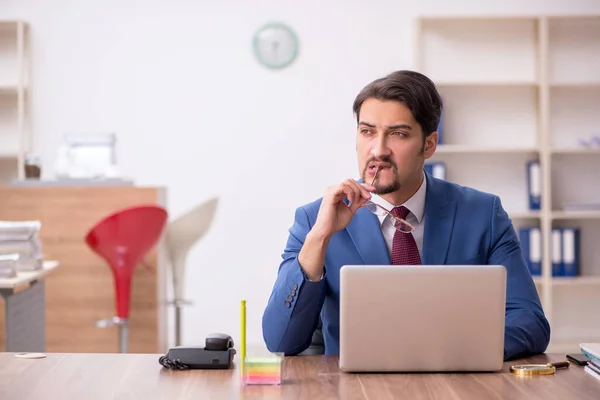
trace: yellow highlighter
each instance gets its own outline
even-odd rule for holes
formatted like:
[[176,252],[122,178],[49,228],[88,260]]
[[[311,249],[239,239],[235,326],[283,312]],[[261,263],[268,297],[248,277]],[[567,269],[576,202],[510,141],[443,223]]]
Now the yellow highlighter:
[[241,299],[240,322],[240,347],[241,369],[241,375],[243,380],[244,374],[246,353],[246,301]]

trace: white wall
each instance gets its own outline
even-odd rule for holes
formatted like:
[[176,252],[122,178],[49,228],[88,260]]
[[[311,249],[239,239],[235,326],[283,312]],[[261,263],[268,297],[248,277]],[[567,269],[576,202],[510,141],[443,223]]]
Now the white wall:
[[[63,132],[117,132],[119,136],[119,159],[122,172],[141,185],[165,185],[168,189],[169,210],[174,216],[215,195],[221,200],[212,232],[190,253],[187,289],[194,306],[185,309],[184,342],[200,345],[208,332],[219,331],[231,333],[237,342],[239,299],[248,300],[248,344],[262,344],[261,317],[275,277],[295,208],[320,196],[326,186],[357,174],[354,150],[354,127],[351,104],[358,91],[368,82],[395,69],[412,67],[412,21],[420,14],[508,15],[600,13],[599,0],[509,0],[493,2],[474,0],[369,1],[347,0],[284,2],[271,0],[169,1],[147,1],[1,0],[0,15],[2,19],[22,18],[31,24],[33,60],[32,108],[35,149],[43,157],[45,178],[51,178],[53,160]],[[251,55],[251,38],[257,28],[272,19],[289,23],[299,35],[301,50],[297,62],[285,71],[273,72],[262,68]]]

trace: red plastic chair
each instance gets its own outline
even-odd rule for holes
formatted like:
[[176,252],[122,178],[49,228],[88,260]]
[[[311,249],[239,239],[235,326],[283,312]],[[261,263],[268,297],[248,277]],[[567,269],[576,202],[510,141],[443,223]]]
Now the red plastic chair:
[[166,225],[168,214],[166,210],[161,207],[153,205],[141,205],[118,210],[99,221],[85,236],[85,240],[89,247],[108,263],[114,275],[116,298],[116,316],[111,319],[98,321],[97,325],[101,327],[119,325],[120,351],[126,354],[128,346],[128,325],[131,288],[131,280],[135,268],[157,243]]

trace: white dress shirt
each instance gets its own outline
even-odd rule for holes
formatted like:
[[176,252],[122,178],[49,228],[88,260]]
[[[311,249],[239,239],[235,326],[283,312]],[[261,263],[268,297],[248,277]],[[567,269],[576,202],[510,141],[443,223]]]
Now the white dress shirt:
[[[416,193],[403,204],[403,205],[410,211],[405,220],[412,225],[415,229],[412,233],[415,239],[421,259],[422,259],[422,248],[424,228],[424,216],[426,193],[426,178],[424,175],[422,183]],[[393,224],[392,219],[386,212],[384,215],[378,216],[382,231],[390,257],[392,252],[393,239],[396,229]],[[384,199],[377,195],[372,194],[371,201],[384,207],[391,212],[395,206]],[[324,278],[324,273],[322,273],[320,280]]]
[[[426,178],[424,175],[422,183],[416,193],[403,204],[409,211],[410,211],[405,220],[416,228],[412,233],[415,239],[421,259],[422,259],[422,250],[424,227],[424,216],[426,193]],[[393,239],[396,229],[393,224],[392,219],[387,213],[378,216],[381,225],[382,233],[384,238],[390,255],[392,250]],[[385,207],[390,213],[395,206],[384,199],[377,195],[372,195],[371,201]]]

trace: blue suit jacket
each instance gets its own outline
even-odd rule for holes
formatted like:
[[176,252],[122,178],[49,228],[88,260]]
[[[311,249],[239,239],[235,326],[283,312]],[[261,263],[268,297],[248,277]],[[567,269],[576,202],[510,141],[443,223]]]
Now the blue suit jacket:
[[[519,241],[510,219],[497,196],[436,179],[426,173],[427,187],[422,255],[422,263],[427,265],[460,264],[487,265],[498,264],[507,267],[507,286],[505,332],[505,359],[544,352],[549,342],[550,328],[544,313],[532,278],[521,250]],[[276,280],[264,314],[262,324],[264,341],[270,351],[294,355],[304,351],[309,345],[321,314],[326,354],[339,354],[339,271],[344,264],[392,264],[388,252],[377,216],[364,208],[358,210],[348,227],[334,234],[329,243],[325,259],[325,275],[321,281],[313,282],[307,279],[297,259],[306,236],[316,220],[321,199],[296,209],[294,224],[291,228]]]

